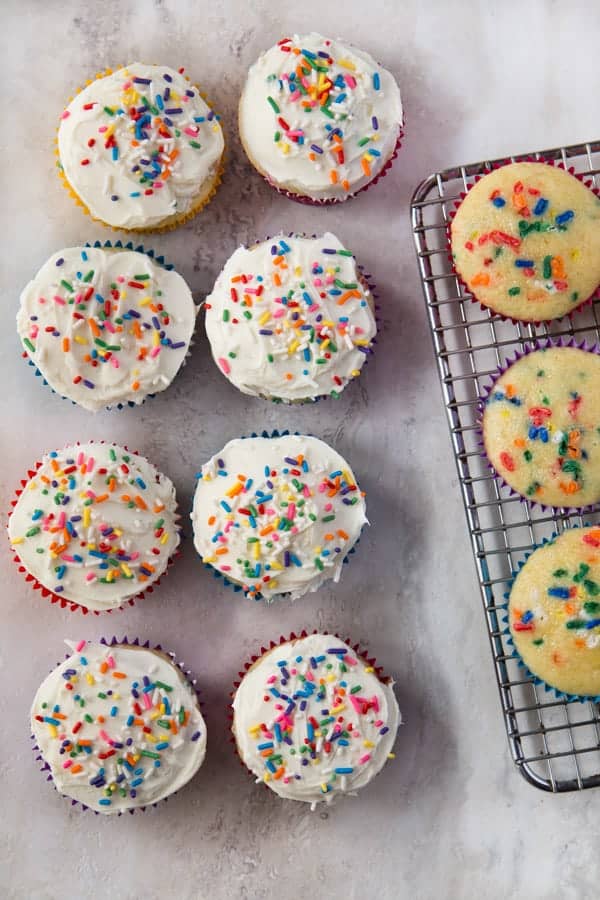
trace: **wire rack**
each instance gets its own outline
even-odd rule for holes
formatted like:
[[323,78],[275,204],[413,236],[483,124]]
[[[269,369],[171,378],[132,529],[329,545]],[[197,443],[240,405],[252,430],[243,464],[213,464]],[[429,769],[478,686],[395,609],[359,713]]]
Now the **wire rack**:
[[[581,516],[561,510],[543,510],[524,502],[499,485],[480,455],[477,419],[480,395],[499,365],[530,342],[548,337],[567,337],[600,342],[600,299],[572,318],[540,325],[507,322],[476,305],[455,275],[450,261],[447,234],[449,215],[472,177],[487,174],[502,158],[449,169],[430,176],[417,187],[411,203],[412,228],[422,284],[481,593],[503,713],[512,757],[522,775],[536,787],[556,793],[600,786],[600,708],[594,703],[566,703],[529,679],[513,657],[504,632],[502,607],[509,577],[533,545],[573,524],[584,524]],[[542,158],[559,162],[579,173],[585,173],[600,188],[600,140],[512,157],[510,161]],[[596,524],[600,519],[600,512],[585,516],[586,523]]]

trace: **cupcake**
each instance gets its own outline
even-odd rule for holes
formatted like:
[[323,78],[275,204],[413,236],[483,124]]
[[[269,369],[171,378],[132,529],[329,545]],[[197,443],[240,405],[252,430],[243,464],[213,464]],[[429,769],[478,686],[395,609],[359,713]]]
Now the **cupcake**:
[[42,683],[35,696],[31,712],[32,733],[42,759],[59,793],[99,813],[113,815],[154,804],[174,793],[190,781],[203,763],[206,747],[206,728],[195,691],[169,653],[129,643],[121,643],[66,642],[72,652]]
[[481,304],[508,318],[525,321],[547,321],[572,312],[594,294],[600,282],[600,200],[583,182],[559,167],[537,162],[523,162],[505,165],[492,171],[474,184],[461,202],[451,223],[451,246],[455,268],[471,293]]
[[168,387],[183,364],[189,348],[195,322],[196,311],[190,290],[181,276],[160,265],[143,252],[109,247],[77,247],[57,251],[44,265],[23,291],[17,318],[17,328],[26,355],[54,391],[91,411],[113,405],[136,404]]
[[289,402],[311,401],[325,395],[339,396],[349,380],[359,375],[376,333],[373,296],[350,251],[330,232],[320,237],[279,235],[250,247],[239,247],[226,264],[206,302],[206,328],[215,362],[230,381],[245,394]]
[[248,666],[233,696],[233,735],[240,759],[255,777],[281,797],[310,803],[313,810],[320,802],[330,803],[342,794],[355,794],[377,775],[391,756],[401,718],[391,679],[381,676],[372,663],[335,635],[315,633],[274,645]]
[[98,76],[72,99],[62,115],[58,132],[59,169],[67,186],[81,206],[94,218],[114,228],[137,231],[175,227],[199,211],[212,197],[220,181],[224,147],[222,130],[217,117],[199,93],[183,74],[167,67],[134,63],[113,73]]
[[534,550],[515,577],[510,593],[508,611],[510,633],[516,652],[533,676],[558,691],[579,699],[590,698],[600,699],[600,528],[594,527],[571,528]]
[[316,590],[328,579],[339,580],[344,560],[357,542],[366,519],[364,498],[346,461],[327,444],[313,437],[287,434],[273,437],[256,437],[233,440],[201,468],[195,493],[192,514],[195,547],[202,559],[249,597],[270,600],[284,593],[294,599]]
[[387,168],[396,154],[402,134],[403,114],[399,89],[392,74],[377,64],[369,54],[341,42],[312,33],[284,39],[261,55],[249,72],[239,105],[239,129],[242,142],[251,163],[273,186],[296,200],[315,202],[344,201],[377,180]]
[[597,352],[573,346],[549,345],[528,353],[515,361],[494,381],[485,401],[482,422],[483,441],[488,458],[496,471],[513,490],[523,496],[547,506],[562,507],[585,507],[600,501],[600,357]]
[[165,571],[180,542],[175,492],[172,482],[143,457],[117,445],[89,442],[48,453],[34,468],[18,495],[9,518],[8,533],[15,557],[30,581],[49,592],[53,600],[95,611],[109,610],[118,607],[151,587]]

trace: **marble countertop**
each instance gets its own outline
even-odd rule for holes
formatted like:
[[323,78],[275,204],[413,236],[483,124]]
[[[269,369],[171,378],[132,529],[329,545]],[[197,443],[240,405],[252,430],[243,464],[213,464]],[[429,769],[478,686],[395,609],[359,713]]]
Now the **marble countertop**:
[[[2,5],[5,121],[0,136],[4,157],[2,295],[5,325],[0,334],[0,359],[5,388],[0,395],[1,509],[7,510],[16,482],[43,450],[82,438],[110,439],[138,448],[174,479],[183,510],[189,509],[197,467],[231,437],[262,428],[308,429],[346,454],[367,492],[371,525],[340,585],[295,602],[264,606],[237,598],[201,568],[190,541],[165,583],[147,601],[120,613],[88,618],[52,607],[29,589],[10,561],[6,540],[1,541],[4,616],[0,656],[0,720],[3,726],[0,891],[7,900],[85,898],[120,900],[331,897],[345,900],[510,897],[577,900],[598,896],[595,827],[599,792],[547,796],[523,782],[510,760],[411,242],[408,207],[415,184],[431,172],[449,165],[598,137],[596,61],[600,8],[593,0],[491,4],[465,0],[375,0],[330,6],[314,0],[297,5],[237,0],[118,0],[95,4],[69,0],[10,0]],[[221,111],[229,146],[228,176],[206,212],[180,230],[143,241],[173,262],[201,298],[236,245],[279,230],[336,231],[376,276],[386,325],[375,359],[340,399],[309,408],[286,408],[244,398],[213,365],[201,327],[191,360],[170,390],[139,409],[90,415],[46,391],[21,359],[13,321],[21,288],[53,250],[110,235],[75,208],[55,177],[51,145],[60,110],[73,89],[98,70],[138,59],[185,67]],[[39,776],[29,747],[28,711],[36,686],[63,653],[62,638],[114,634],[161,640],[193,668],[201,682],[210,737],[207,762],[192,783],[168,803],[145,814],[106,819],[72,809]],[[227,734],[228,691],[241,661],[264,641],[303,627],[335,630],[366,643],[395,679],[405,722],[397,743],[397,757],[360,797],[314,813],[256,786],[234,758]],[[392,171],[380,185],[339,209],[314,210],[280,198],[249,168],[236,137],[235,112],[244,72],[260,51],[288,32],[315,29],[362,45],[398,76],[407,117],[405,145]]]

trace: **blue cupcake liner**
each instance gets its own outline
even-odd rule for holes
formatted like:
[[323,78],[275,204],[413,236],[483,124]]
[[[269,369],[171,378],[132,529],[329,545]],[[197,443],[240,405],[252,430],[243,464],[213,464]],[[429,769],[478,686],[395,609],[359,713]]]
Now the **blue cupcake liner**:
[[[519,666],[534,685],[543,687],[545,691],[552,694],[558,699],[569,703],[578,702],[582,703],[587,702],[600,703],[600,695],[581,695],[564,692],[542,679],[529,669],[516,649],[509,624],[509,600],[513,585],[518,575],[525,565],[528,559],[540,548],[554,544],[563,532],[555,532],[548,538],[544,538],[541,543],[532,545],[531,549],[518,564],[517,569],[511,572],[511,576],[507,583],[508,589],[503,595],[506,602],[497,607],[502,611],[501,618],[503,626],[502,634],[506,644],[512,648],[511,658],[517,661]],[[589,526],[581,526],[574,524],[564,531]]]
[[[120,240],[114,241],[107,240],[102,242],[97,240],[92,243],[87,240],[83,246],[93,248],[127,250],[142,253],[166,271],[173,271],[174,265],[166,261],[163,255],[156,255],[154,249],[146,250],[142,245],[134,246],[132,240],[124,243]],[[44,386],[49,388],[52,393],[75,406],[80,406],[77,402],[57,392],[49,384],[35,362],[31,359],[27,351],[23,351],[22,356],[30,367],[34,368],[35,376],[41,378]],[[104,407],[108,411],[140,407],[149,399],[153,399],[157,395],[153,393],[144,396],[139,403],[128,401]],[[189,347],[181,367],[184,365],[190,352]],[[194,342],[190,341],[190,348]]]
[[[123,645],[158,651],[168,656],[173,664],[182,674],[188,685],[192,688],[201,713],[204,717],[201,694],[198,685],[197,679],[189,668],[182,661],[178,661],[174,652],[165,650],[160,644],[151,644],[149,640],[142,642],[139,638],[129,639],[126,635],[120,640],[114,634],[110,640],[103,637],[99,638],[97,642],[108,647]],[[46,776],[46,781],[52,783],[58,793],[50,766],[44,759],[41,751],[36,742],[35,735],[31,734],[30,738],[33,743],[32,749],[35,755],[35,761],[42,763],[38,770]],[[189,781],[178,790],[157,802],[142,806],[118,811],[113,818],[117,818],[127,813],[133,815],[137,812],[144,812],[151,808],[155,808],[166,802],[186,787]],[[77,807],[83,812],[88,811],[97,816],[102,815],[99,811],[65,794],[60,793],[61,798],[69,802],[72,807]],[[49,674],[63,662],[59,661]],[[70,653],[65,653],[65,660],[69,658]]]
[[[292,592],[286,592],[275,594],[270,600],[266,600],[263,595],[259,592],[252,596],[238,583],[232,581],[223,573],[218,570],[210,563],[206,563],[201,559],[200,554],[197,554],[201,560],[205,569],[209,570],[215,579],[221,579],[224,585],[230,588],[236,593],[244,593],[245,599],[252,599],[257,602],[263,600],[267,603],[270,604],[280,600],[284,601],[290,598]],[[288,430],[279,430],[275,429],[269,432],[265,430],[259,433],[253,432],[249,435],[243,435],[238,439],[244,439],[260,437],[267,438],[275,438],[287,436],[291,434],[295,436],[313,436],[298,432],[291,432]],[[347,552],[342,561],[342,565],[349,564],[351,556],[355,553],[361,538],[364,525],[360,533],[355,542]],[[331,581],[329,577],[326,581]]]

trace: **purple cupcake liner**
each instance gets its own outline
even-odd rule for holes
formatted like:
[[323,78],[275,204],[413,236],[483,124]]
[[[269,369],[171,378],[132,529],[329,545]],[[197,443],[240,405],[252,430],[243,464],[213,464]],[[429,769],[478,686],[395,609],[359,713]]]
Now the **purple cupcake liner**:
[[[517,576],[531,556],[541,547],[553,544],[560,535],[557,531],[548,538],[544,538],[541,543],[532,545],[531,549],[518,564],[516,570],[511,571],[511,576],[507,583],[508,590],[503,594],[505,602],[497,607],[502,611],[501,618],[504,627],[502,631],[505,641],[512,649],[511,658],[515,659],[519,666],[534,685],[543,687],[545,691],[551,693],[558,699],[569,703],[576,702],[584,703],[585,702],[600,703],[600,695],[585,695],[571,694],[560,690],[542,679],[530,670],[516,649],[510,628],[509,619],[509,600],[511,591]],[[580,528],[578,524],[572,524],[567,530]]]
[[[215,568],[212,564],[204,562],[199,554],[197,554],[201,560],[204,568],[211,572],[215,579],[221,579],[224,585],[232,589],[234,593],[238,593],[243,592],[246,599],[252,599],[256,602],[266,600],[260,591],[253,595],[246,591],[239,583],[231,581],[224,573]],[[265,438],[274,438],[286,436],[293,433],[288,430],[276,430],[269,431],[263,430],[261,433],[253,432],[249,435],[243,435],[239,438],[243,440],[250,438],[262,437]],[[364,528],[364,524],[360,533],[354,544],[347,552],[342,561],[344,565],[349,564],[351,556],[355,553],[360,541]],[[264,601],[271,605],[277,601],[285,601],[290,599],[291,591],[275,594],[270,600]],[[299,432],[293,432],[294,436],[304,436]]]
[[[154,249],[147,250],[141,245],[135,246],[131,240],[124,244],[120,239],[113,242],[109,240],[101,241],[97,240],[92,243],[88,241],[82,246],[94,248],[127,250],[142,253],[166,271],[173,271],[174,265],[166,261],[163,255],[156,255]],[[21,355],[28,365],[34,369],[34,375],[42,379],[42,384],[49,389],[52,393],[75,406],[80,406],[77,402],[59,393],[52,388],[36,364],[25,350]],[[155,398],[157,394],[151,393],[145,395],[138,403],[129,400],[124,403],[118,403],[104,408],[108,411],[130,408],[139,408],[149,399]],[[190,355],[193,344],[193,335],[188,350],[177,374],[185,365]]]
[[511,497],[516,497],[523,503],[543,511],[559,509],[567,511],[571,514],[580,514],[593,511],[597,506],[599,501],[582,506],[569,505],[555,506],[522,495],[509,484],[501,473],[493,465],[486,451],[483,427],[483,416],[488,399],[494,389],[499,378],[513,365],[519,360],[539,350],[570,347],[600,355],[600,345],[596,343],[592,344],[584,340],[579,342],[573,337],[568,339],[564,338],[558,338],[533,341],[524,346],[522,350],[516,350],[514,356],[507,358],[504,362],[490,378],[490,382],[484,386],[479,401],[479,405],[477,413],[477,436],[480,455],[486,462],[488,468],[502,487],[507,488]]
[[[183,661],[178,661],[174,652],[165,650],[160,644],[150,644],[149,640],[142,642],[140,638],[129,639],[126,635],[120,640],[114,634],[110,640],[103,637],[95,641],[108,647],[119,645],[129,646],[158,651],[169,657],[172,663],[183,675],[187,683],[192,688],[200,711],[203,715],[201,695],[196,678]],[[63,799],[69,802],[72,807],[77,807],[83,812],[88,811],[99,817],[103,814],[84,803],[58,791],[51,773],[51,767],[44,759],[40,749],[35,740],[35,736],[31,733],[30,738],[33,743],[32,748],[35,755],[35,761],[41,763],[39,771],[46,775],[46,781],[51,783]],[[188,782],[178,790],[156,802],[143,806],[118,811],[114,817],[117,818],[126,813],[133,815],[137,812],[145,812],[151,808],[156,808],[177,794],[187,786]],[[49,674],[63,662],[59,661]],[[65,653],[65,660],[69,658],[70,653]]]

